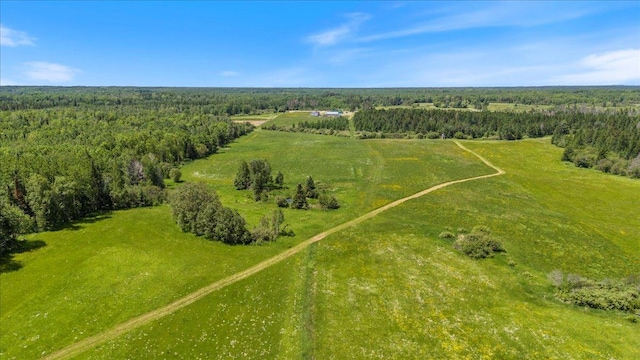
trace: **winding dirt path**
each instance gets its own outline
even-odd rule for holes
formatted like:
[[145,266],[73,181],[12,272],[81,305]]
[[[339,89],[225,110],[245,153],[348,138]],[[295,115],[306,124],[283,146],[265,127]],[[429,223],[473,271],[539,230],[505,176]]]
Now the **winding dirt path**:
[[503,175],[506,172],[492,164],[474,151],[470,150],[457,141],[454,141],[457,146],[477,157],[488,166],[494,169],[496,173],[451,181],[439,184],[422,191],[401,199],[392,202],[357,218],[320,233],[275,256],[270,258],[247,269],[217,281],[177,300],[165,306],[131,319],[103,332],[84,339],[47,356],[42,359],[62,359],[77,355],[98,345],[179,310],[189,305],[211,293],[248,277],[256,273],[296,254],[310,245],[323,239],[327,236],[358,224],[407,201],[418,198],[432,192],[451,185]]

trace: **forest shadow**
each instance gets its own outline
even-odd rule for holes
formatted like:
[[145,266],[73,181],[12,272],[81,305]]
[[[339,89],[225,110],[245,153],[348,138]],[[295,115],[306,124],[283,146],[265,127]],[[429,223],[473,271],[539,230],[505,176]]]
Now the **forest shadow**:
[[70,223],[64,224],[59,226],[54,229],[55,231],[64,230],[74,230],[72,231],[80,230],[90,224],[92,224],[102,220],[109,219],[111,218],[112,211],[104,211],[106,212],[97,213],[89,215],[79,220],[73,221]]
[[18,240],[14,248],[5,253],[0,256],[0,273],[6,273],[19,270],[23,267],[22,263],[14,259],[14,255],[16,254],[34,251],[43,247],[47,244],[41,240]]

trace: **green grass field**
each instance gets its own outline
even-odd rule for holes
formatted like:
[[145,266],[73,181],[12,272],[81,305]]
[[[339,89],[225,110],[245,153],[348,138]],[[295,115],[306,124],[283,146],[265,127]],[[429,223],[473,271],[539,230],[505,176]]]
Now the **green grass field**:
[[[561,150],[543,139],[514,142],[471,141],[463,143],[506,171],[507,175],[454,185],[403,204],[363,223],[335,234],[283,262],[210,295],[181,310],[83,353],[78,358],[283,358],[529,358],[533,359],[602,358],[632,359],[640,357],[639,325],[626,320],[623,314],[577,308],[557,302],[545,275],[554,268],[598,279],[640,274],[640,224],[636,221],[640,200],[640,182],[560,163]],[[17,271],[2,273],[0,354],[3,358],[34,359],[169,302],[226,275],[242,270],[311,236],[387,203],[442,182],[495,172],[448,140],[387,140],[358,141],[338,137],[257,130],[214,155],[182,167],[184,181],[205,181],[217,190],[224,204],[240,211],[252,226],[276,205],[253,202],[250,191],[236,191],[231,184],[240,159],[264,158],[285,175],[285,185],[292,189],[310,175],[330,193],[336,195],[344,207],[334,212],[285,210],[285,218],[297,235],[265,246],[226,246],[181,233],[171,220],[168,206],[115,212],[61,231],[32,235],[28,239],[45,241],[45,247],[14,256],[24,266]],[[450,241],[437,238],[445,228],[470,227],[480,224],[489,226],[508,252],[482,261],[471,260],[453,250]]]

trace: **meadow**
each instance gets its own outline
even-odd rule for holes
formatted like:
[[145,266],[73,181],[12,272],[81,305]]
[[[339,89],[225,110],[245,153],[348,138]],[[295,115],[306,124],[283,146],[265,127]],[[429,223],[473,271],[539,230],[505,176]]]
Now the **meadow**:
[[233,188],[232,180],[240,159],[264,158],[270,161],[273,169],[284,172],[286,186],[291,189],[309,175],[313,175],[319,188],[337,196],[343,206],[338,211],[324,211],[317,209],[307,211],[285,210],[285,220],[297,236],[280,238],[277,242],[262,246],[228,246],[180,232],[171,219],[168,206],[112,212],[95,218],[75,223],[63,230],[29,235],[26,240],[45,244],[39,249],[15,255],[13,261],[21,265],[21,269],[2,273],[1,314],[3,336],[0,343],[0,351],[5,358],[35,358],[113,326],[130,318],[164,305],[209,283],[255,264],[321,231],[332,227],[391,201],[444,181],[492,172],[452,143],[405,141],[362,142],[326,136],[260,131],[255,132],[233,143],[216,155],[190,163],[182,168],[184,181],[205,181],[217,190],[224,204],[240,211],[248,220],[250,227],[257,224],[261,217],[275,208],[274,203],[255,203],[250,191],[238,191]]
[[[596,279],[619,278],[640,273],[639,182],[558,162],[562,150],[551,145],[548,138],[515,142],[467,141],[463,144],[506,171],[506,175],[454,185],[405,203],[357,225],[334,234],[282,262],[209,295],[176,312],[80,354],[78,358],[381,358],[639,358],[638,324],[628,321],[625,314],[573,307],[557,301],[546,275],[555,268]],[[271,202],[255,202],[251,192],[234,190],[233,179],[240,160],[265,159],[285,176],[285,194],[311,175],[320,189],[337,197],[343,207],[334,211],[285,209],[285,222],[296,234],[262,246],[230,246],[182,233],[171,219],[169,206],[110,212],[74,223],[62,230],[29,235],[26,239],[38,249],[14,255],[15,269],[2,272],[0,357],[10,359],[35,359],[146,312],[161,307],[212,282],[245,269],[279,253],[312,236],[395,200],[443,182],[496,172],[472,155],[448,140],[359,140],[328,136],[258,130],[220,149],[218,154],[182,166],[184,182],[203,181],[217,190],[223,204],[239,211],[252,227],[276,206]],[[454,250],[451,241],[438,238],[439,232],[486,224],[503,244],[507,252],[487,260],[472,260]],[[273,121],[296,122],[309,114],[289,113]]]

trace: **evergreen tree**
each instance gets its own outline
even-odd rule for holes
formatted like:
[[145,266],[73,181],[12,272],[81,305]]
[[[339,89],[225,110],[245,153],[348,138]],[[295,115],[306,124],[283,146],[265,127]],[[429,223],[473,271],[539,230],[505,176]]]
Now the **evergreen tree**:
[[311,198],[317,198],[318,194],[314,181],[311,176],[308,176],[307,179],[305,187],[305,191],[306,197]]
[[291,207],[295,209],[308,209],[308,203],[306,197],[306,193],[303,188],[301,184],[298,184],[297,187],[296,193],[293,198],[292,200]]
[[275,178],[275,184],[280,187],[282,187],[284,184],[284,175],[279,170]]

